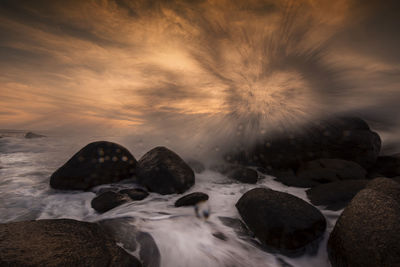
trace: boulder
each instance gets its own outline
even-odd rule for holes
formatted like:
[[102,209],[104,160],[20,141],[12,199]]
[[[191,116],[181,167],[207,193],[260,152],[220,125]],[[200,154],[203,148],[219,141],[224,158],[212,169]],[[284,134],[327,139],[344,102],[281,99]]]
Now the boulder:
[[359,180],[352,180],[338,181],[330,183],[318,185],[306,191],[308,197],[313,205],[320,206],[326,206],[326,209],[336,211],[344,208],[352,199],[358,192],[364,188],[369,181],[370,180],[363,179]]
[[51,175],[50,182],[52,188],[66,190],[85,190],[98,185],[111,183],[132,177],[135,173],[137,162],[131,153],[125,148],[115,143],[103,141],[91,143],[84,147],[55,172]]
[[175,203],[175,207],[189,206],[193,206],[200,202],[205,201],[209,199],[209,197],[207,194],[200,192],[196,192],[189,194],[182,197],[178,199]]
[[195,173],[201,173],[205,170],[205,166],[200,161],[192,159],[188,159],[190,160],[186,161],[188,165],[192,168],[192,171],[193,169]]
[[101,213],[103,213],[116,207],[130,201],[130,198],[123,194],[111,191],[107,191],[107,192],[102,193],[94,198],[91,202],[91,204],[92,208]]
[[297,172],[297,176],[301,179],[309,180],[321,183],[325,183],[343,180],[358,179],[365,179],[367,172],[357,163],[340,159],[319,159],[311,161],[302,164]]
[[380,175],[378,176],[393,177],[400,176],[400,154],[395,154],[397,155],[387,156],[382,156],[378,157],[376,163],[371,170],[371,173],[375,173]]
[[356,195],[345,209],[339,218],[329,238],[328,245],[328,252],[329,258],[333,267],[340,266],[346,266],[350,267],[357,266],[369,267],[382,266],[400,266],[400,191],[400,184],[390,179],[384,178],[377,178],[368,183],[366,188],[362,190]]
[[238,182],[253,184],[257,183],[258,179],[258,174],[255,170],[244,167],[235,167],[234,169],[229,172],[228,173],[228,177],[235,180],[240,181]]
[[307,245],[319,241],[325,231],[326,225],[326,220],[319,210],[301,199],[289,194],[264,188],[255,188],[245,193],[236,204],[239,213],[248,227],[263,244],[272,249],[284,254],[300,254],[304,252]]
[[123,189],[118,192],[121,194],[126,195],[132,200],[142,200],[146,198],[149,194],[148,192],[142,189],[138,188],[133,188],[135,189]]
[[276,178],[274,180],[278,181],[288,186],[307,188],[315,186],[321,183],[318,182],[313,180],[301,178],[298,177],[293,170],[275,170],[273,171],[269,171],[269,175],[273,176]]
[[133,256],[127,253],[121,248],[95,223],[82,222],[68,219],[58,219],[56,220],[50,220],[28,221],[0,224],[0,266],[141,266],[141,263]]
[[166,194],[183,193],[195,184],[195,178],[193,170],[176,154],[172,151],[164,147],[156,147],[145,154],[139,161],[137,175],[139,184],[147,188],[151,192],[155,192],[161,194]]
[[259,142],[250,147],[239,143],[236,148],[226,155],[226,159],[230,162],[263,167],[267,169],[296,169],[303,163],[312,160],[322,158],[334,158],[343,159],[355,162],[367,169],[374,165],[379,153],[381,145],[381,141],[379,135],[370,130],[366,122],[358,118],[344,117],[339,117],[317,122],[313,122],[295,131],[281,130],[277,130],[276,134],[271,136],[266,137]]
[[40,138],[46,137],[43,135],[37,134],[32,132],[28,132],[23,136],[27,139]]

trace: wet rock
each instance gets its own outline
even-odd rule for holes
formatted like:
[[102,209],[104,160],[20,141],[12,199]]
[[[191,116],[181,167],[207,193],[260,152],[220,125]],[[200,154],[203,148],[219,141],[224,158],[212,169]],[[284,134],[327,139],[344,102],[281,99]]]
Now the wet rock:
[[132,200],[142,200],[146,198],[149,194],[148,192],[142,189],[138,188],[133,188],[135,189],[123,189],[118,192],[121,194],[126,195]]
[[188,159],[190,160],[186,161],[188,165],[192,168],[192,171],[193,169],[195,173],[201,173],[205,170],[205,166],[199,161],[192,159]]
[[0,266],[141,266],[141,263],[133,256],[129,254],[116,245],[115,241],[109,238],[101,228],[95,223],[82,222],[68,219],[59,219],[55,220],[49,220],[29,221],[0,224]]
[[242,238],[245,237],[245,238],[249,237],[253,239],[254,235],[241,220],[236,218],[226,217],[221,216],[217,218],[225,225],[233,229],[238,236]]
[[369,181],[370,180],[363,179],[359,180],[352,180],[338,181],[330,183],[318,185],[306,191],[308,197],[313,205],[320,206],[326,206],[326,209],[336,211],[344,208],[352,199],[358,192],[364,188]]
[[371,171],[373,173],[380,174],[375,176],[379,176],[390,177],[400,176],[400,154],[395,154],[397,155],[387,156],[379,156],[375,164]]
[[321,183],[325,183],[337,181],[341,180],[360,179],[365,179],[367,172],[358,164],[354,162],[338,159],[319,159],[311,161],[302,164],[300,168],[297,172],[297,176],[301,179],[309,180]]
[[24,137],[27,139],[41,138],[46,137],[46,136],[38,134],[31,132],[27,132]]
[[161,264],[161,255],[157,245],[155,241],[152,236],[148,233],[138,230],[134,223],[135,222],[134,218],[124,217],[126,218],[108,219],[98,222],[101,227],[111,236],[126,249],[132,252],[138,253],[140,259],[144,266],[151,267],[159,267]]
[[326,226],[326,220],[319,210],[301,199],[289,194],[264,188],[255,188],[245,193],[236,204],[239,213],[248,227],[263,244],[283,254],[300,254],[304,252],[307,245],[313,242],[318,242],[325,230]]
[[179,156],[170,150],[164,147],[156,147],[145,154],[138,162],[138,171],[137,175],[139,184],[143,185],[151,192],[155,192],[161,194],[167,194],[182,193],[189,189],[195,182],[194,172]]
[[97,196],[91,201],[91,205],[93,209],[94,209],[98,212],[103,213],[114,208],[127,202],[130,200],[128,197],[122,194],[115,192],[111,191],[107,191]]
[[343,159],[355,162],[367,169],[374,165],[379,153],[381,145],[381,141],[379,135],[370,130],[366,122],[358,118],[340,117],[311,123],[296,131],[278,130],[275,136],[267,138],[251,147],[247,147],[242,144],[238,144],[237,149],[228,154],[226,158],[229,162],[238,163],[246,165],[254,165],[266,168],[279,169],[291,169],[295,170],[303,163],[312,160],[322,158],[334,158]]
[[329,258],[333,267],[340,266],[346,266],[350,267],[355,266],[371,267],[380,266],[400,266],[400,247],[399,243],[400,237],[400,184],[390,179],[384,178],[377,178],[368,183],[367,187],[358,193],[344,210],[337,222],[329,238],[328,245],[328,252]]
[[175,203],[175,207],[189,206],[193,206],[200,202],[205,201],[209,199],[209,197],[207,194],[200,192],[196,192],[189,194],[182,197],[178,199]]
[[56,189],[71,190],[86,190],[94,186],[116,182],[126,179],[131,178],[136,169],[137,161],[127,149],[115,143],[103,141],[99,141],[88,144],[78,152],[52,175],[50,179],[50,186]]
[[228,173],[228,177],[235,180],[245,183],[253,184],[257,183],[258,179],[258,174],[255,170],[244,167],[236,167]]
[[276,170],[272,172],[270,172],[270,175],[274,176],[276,178],[274,180],[278,181],[288,186],[298,187],[303,188],[307,188],[315,186],[321,183],[308,179],[298,177],[293,170]]
[[225,234],[224,234],[221,232],[215,232],[211,234],[213,235],[213,236],[223,241],[227,241],[228,239]]

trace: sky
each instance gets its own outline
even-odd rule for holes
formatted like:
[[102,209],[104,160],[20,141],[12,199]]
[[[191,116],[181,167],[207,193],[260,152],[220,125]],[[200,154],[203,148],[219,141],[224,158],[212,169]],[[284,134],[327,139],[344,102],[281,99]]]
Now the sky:
[[54,0],[0,0],[0,128],[9,129],[51,130],[58,132],[110,132],[126,134],[137,133],[180,133],[187,137],[217,134],[223,137],[242,134],[255,135],[271,132],[280,127],[296,127],[308,121],[337,114],[349,114],[363,117],[389,138],[391,129],[400,129],[399,113],[400,109],[400,38],[399,1],[389,0],[264,0],[217,0],[72,0],[68,1]]

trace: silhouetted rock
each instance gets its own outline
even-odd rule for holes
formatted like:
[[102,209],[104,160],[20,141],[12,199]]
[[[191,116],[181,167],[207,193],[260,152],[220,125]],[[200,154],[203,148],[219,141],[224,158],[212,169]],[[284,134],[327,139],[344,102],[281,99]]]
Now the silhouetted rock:
[[71,190],[86,190],[94,186],[116,182],[124,179],[131,178],[136,169],[137,161],[127,149],[115,143],[103,141],[99,141],[88,144],[78,152],[52,175],[50,179],[50,186],[56,189]]
[[400,154],[395,154],[397,155],[387,156],[379,156],[375,164],[371,170],[371,173],[376,173],[376,177],[377,176],[391,177],[400,176]]
[[129,196],[130,199],[135,200],[142,200],[146,198],[149,194],[148,192],[142,189],[136,188],[132,189],[123,189],[118,192],[121,194],[123,194]]
[[190,160],[186,161],[188,165],[192,168],[192,171],[193,169],[195,173],[201,173],[205,170],[205,166],[199,161],[192,159],[188,159]]
[[209,199],[209,197],[207,194],[200,192],[195,192],[190,194],[189,194],[182,197],[178,199],[175,203],[175,207],[188,206],[193,206],[197,204],[199,202],[205,201]]
[[46,137],[46,136],[38,134],[31,132],[27,132],[29,133],[26,133],[24,137],[28,139],[39,138],[41,138]]
[[311,161],[302,164],[297,172],[297,176],[301,179],[304,179],[314,181],[321,183],[326,183],[343,180],[358,179],[365,179],[367,172],[358,164],[354,162],[338,159],[319,159]]
[[133,256],[124,251],[123,249],[116,245],[115,241],[109,238],[101,228],[95,223],[82,222],[68,219],[58,219],[56,220],[49,220],[29,221],[0,224],[0,266],[141,266],[141,263]]
[[303,178],[299,178],[294,172],[293,170],[275,170],[269,172],[269,175],[273,176],[276,178],[274,180],[278,181],[288,186],[307,188],[315,186],[321,183],[308,179]]
[[390,179],[384,178],[377,178],[368,183],[366,188],[359,192],[345,209],[339,218],[330,236],[328,243],[328,255],[333,267],[341,266],[356,267],[361,266],[365,267],[388,266],[400,266],[400,203],[400,184]]
[[147,188],[150,192],[154,192],[164,194],[182,193],[189,189],[195,182],[194,172],[179,156],[170,150],[164,147],[156,147],[145,154],[138,162],[138,172],[137,174],[139,183]]
[[246,147],[239,143],[238,148],[225,157],[230,162],[263,167],[267,169],[292,169],[296,170],[302,163],[312,160],[322,158],[334,158],[343,159],[356,162],[367,169],[374,165],[379,153],[381,145],[380,137],[374,132],[370,130],[366,122],[358,118],[352,118],[344,117],[340,118],[334,118],[319,122],[313,122],[296,131],[277,130],[276,136],[269,137],[251,147]]
[[258,174],[255,170],[244,167],[236,167],[228,173],[228,177],[235,180],[239,181],[243,183],[248,183],[253,184],[257,183],[258,178]]
[[352,180],[338,181],[330,183],[318,185],[306,191],[308,197],[313,205],[320,206],[326,206],[326,209],[333,210],[339,210],[344,208],[352,199],[358,192],[364,188],[369,181],[370,180],[362,179],[360,180]]
[[114,208],[127,202],[129,202],[129,197],[119,193],[111,191],[107,191],[95,197],[91,202],[91,204],[92,208],[101,213],[105,212]]
[[298,254],[304,252],[305,246],[313,242],[318,242],[325,230],[326,226],[326,220],[319,210],[301,199],[289,194],[268,189],[262,188],[255,188],[245,193],[236,204],[236,206],[241,216],[248,227],[263,244],[284,254]]

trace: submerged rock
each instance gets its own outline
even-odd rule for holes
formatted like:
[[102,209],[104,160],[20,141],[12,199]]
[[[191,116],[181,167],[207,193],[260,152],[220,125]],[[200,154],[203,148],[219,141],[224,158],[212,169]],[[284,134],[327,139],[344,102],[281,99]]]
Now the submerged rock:
[[374,165],[379,153],[381,145],[381,141],[379,135],[370,130],[366,122],[359,118],[341,117],[318,122],[314,122],[296,131],[283,131],[279,132],[273,137],[267,138],[251,147],[243,148],[243,145],[239,144],[237,149],[226,156],[229,161],[249,165],[254,165],[270,169],[297,169],[301,163],[320,158],[334,158],[343,159],[356,162],[367,169]]
[[138,170],[137,175],[139,184],[143,185],[151,192],[155,192],[161,194],[166,194],[183,193],[195,184],[195,178],[193,170],[176,154],[170,150],[164,147],[156,147],[145,154],[138,162]]
[[367,187],[358,193],[344,210],[337,222],[329,238],[328,245],[328,252],[329,258],[333,267],[345,266],[352,267],[356,267],[361,266],[365,267],[386,266],[400,266],[400,191],[400,184],[390,179],[384,178],[377,178],[368,183]]
[[320,206],[326,206],[326,209],[336,211],[344,208],[352,199],[358,192],[364,188],[369,181],[370,180],[363,179],[359,180],[352,180],[338,181],[330,183],[318,185],[306,191],[308,197],[313,205]]
[[141,266],[141,263],[133,256],[127,253],[121,248],[95,223],[82,222],[68,219],[58,219],[56,220],[49,220],[29,221],[0,224],[0,266]]
[[40,138],[46,137],[46,136],[38,134],[31,132],[27,132],[24,137],[27,139]]
[[131,178],[136,170],[137,161],[127,149],[115,143],[103,141],[99,141],[88,144],[78,152],[61,167],[57,171],[53,173],[50,179],[50,186],[56,189],[71,190],[86,190],[94,186],[116,182],[125,179]]
[[321,183],[325,183],[337,181],[341,180],[360,179],[365,179],[367,172],[358,164],[354,162],[338,159],[318,159],[316,160],[310,161],[303,164],[301,166],[297,172],[297,176],[301,179],[309,180],[314,181]]
[[136,188],[132,189],[123,189],[118,192],[121,194],[123,194],[129,196],[130,199],[133,200],[142,200],[146,198],[149,194],[148,192],[142,189]]
[[103,213],[114,208],[127,202],[129,202],[130,199],[126,196],[122,194],[115,192],[111,191],[107,191],[107,192],[102,193],[94,198],[91,202],[91,204],[92,208],[101,213]]
[[326,220],[319,210],[301,199],[289,194],[268,189],[262,188],[255,188],[245,193],[239,200],[236,205],[241,216],[248,227],[263,244],[284,254],[300,254],[305,251],[305,246],[315,241],[317,242],[322,236],[326,227]]
[[245,183],[255,184],[258,180],[258,174],[255,170],[244,167],[236,167],[228,173],[228,177],[235,180]]
[[189,206],[193,206],[200,202],[205,201],[209,199],[209,197],[207,194],[200,192],[196,192],[189,194],[182,197],[178,199],[175,203],[175,207]]

